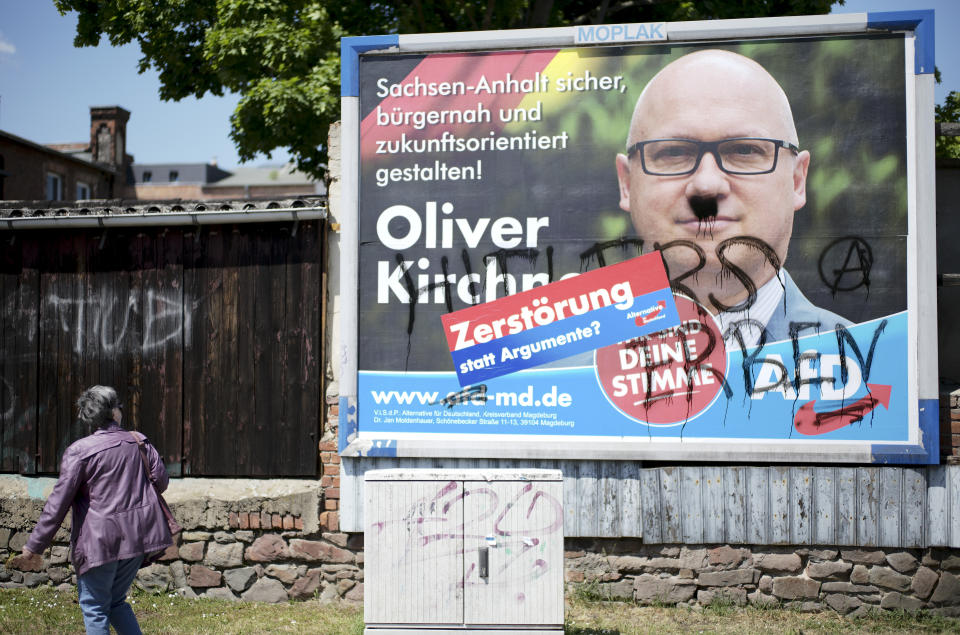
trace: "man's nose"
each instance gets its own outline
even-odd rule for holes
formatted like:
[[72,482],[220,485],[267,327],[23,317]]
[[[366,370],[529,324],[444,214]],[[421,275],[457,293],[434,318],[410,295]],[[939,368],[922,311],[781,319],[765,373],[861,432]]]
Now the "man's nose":
[[715,155],[710,152],[705,152],[697,169],[690,177],[687,187],[687,197],[723,196],[729,193],[729,184],[728,175],[720,169]]

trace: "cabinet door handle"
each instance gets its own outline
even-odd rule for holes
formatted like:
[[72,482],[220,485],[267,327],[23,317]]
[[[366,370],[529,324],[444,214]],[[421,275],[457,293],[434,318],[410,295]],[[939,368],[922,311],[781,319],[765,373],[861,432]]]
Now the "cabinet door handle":
[[488,579],[489,573],[489,549],[486,545],[479,548],[479,577],[484,580]]

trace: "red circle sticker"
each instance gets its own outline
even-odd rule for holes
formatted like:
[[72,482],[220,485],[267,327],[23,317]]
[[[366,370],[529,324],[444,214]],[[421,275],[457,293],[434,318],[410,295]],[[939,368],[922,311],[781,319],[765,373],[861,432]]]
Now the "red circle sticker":
[[720,394],[723,379],[727,374],[727,355],[719,324],[709,312],[691,299],[674,294],[681,323],[677,326],[596,350],[596,374],[601,387],[610,402],[627,416],[652,426],[682,425],[705,411]]

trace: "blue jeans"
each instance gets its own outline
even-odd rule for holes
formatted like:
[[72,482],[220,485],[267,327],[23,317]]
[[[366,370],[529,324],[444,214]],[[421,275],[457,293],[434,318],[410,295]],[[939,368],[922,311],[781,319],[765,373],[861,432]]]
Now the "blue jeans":
[[141,631],[133,611],[126,601],[126,594],[139,569],[143,556],[137,556],[132,558],[108,563],[91,569],[78,578],[79,603],[88,635],[109,635],[109,627],[111,624],[119,635],[140,635]]

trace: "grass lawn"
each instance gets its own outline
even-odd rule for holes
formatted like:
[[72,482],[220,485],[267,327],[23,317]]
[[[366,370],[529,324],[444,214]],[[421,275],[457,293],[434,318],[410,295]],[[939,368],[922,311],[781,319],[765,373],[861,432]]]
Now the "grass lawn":
[[760,633],[879,633],[901,632],[922,633],[960,633],[960,619],[945,618],[924,613],[911,614],[900,611],[876,611],[863,618],[846,618],[832,611],[805,613],[782,608],[737,607],[720,603],[701,608],[643,606],[622,602],[606,602],[568,598],[566,614],[566,635],[628,635],[644,633],[735,633],[741,635]]
[[[860,619],[847,619],[832,612],[802,613],[786,609],[741,608],[720,604],[701,609],[635,605],[630,603],[598,601],[574,597],[568,599],[566,614],[566,634],[571,635],[625,635],[637,633],[814,633],[943,632],[960,633],[960,619],[948,619],[922,613],[878,612]],[[275,605],[246,603],[204,599],[188,600],[172,594],[155,595],[135,591],[130,598],[142,628],[147,633],[217,634],[238,633],[307,633],[325,635],[361,635],[363,630],[362,610],[358,607],[323,605],[316,601],[297,602]],[[0,589],[0,633],[37,635],[47,633],[82,634],[84,630],[75,593],[59,593],[48,586],[39,589],[14,590]]]
[[[363,630],[362,611],[360,607],[335,606],[314,601],[265,604],[203,599],[186,599],[173,594],[155,595],[133,590],[130,599],[142,630],[147,633],[212,635],[216,634],[305,633],[328,635],[361,635]],[[36,589],[18,590],[0,589],[0,633],[35,635],[44,634],[84,634],[84,629],[76,593],[59,593],[48,586]]]

